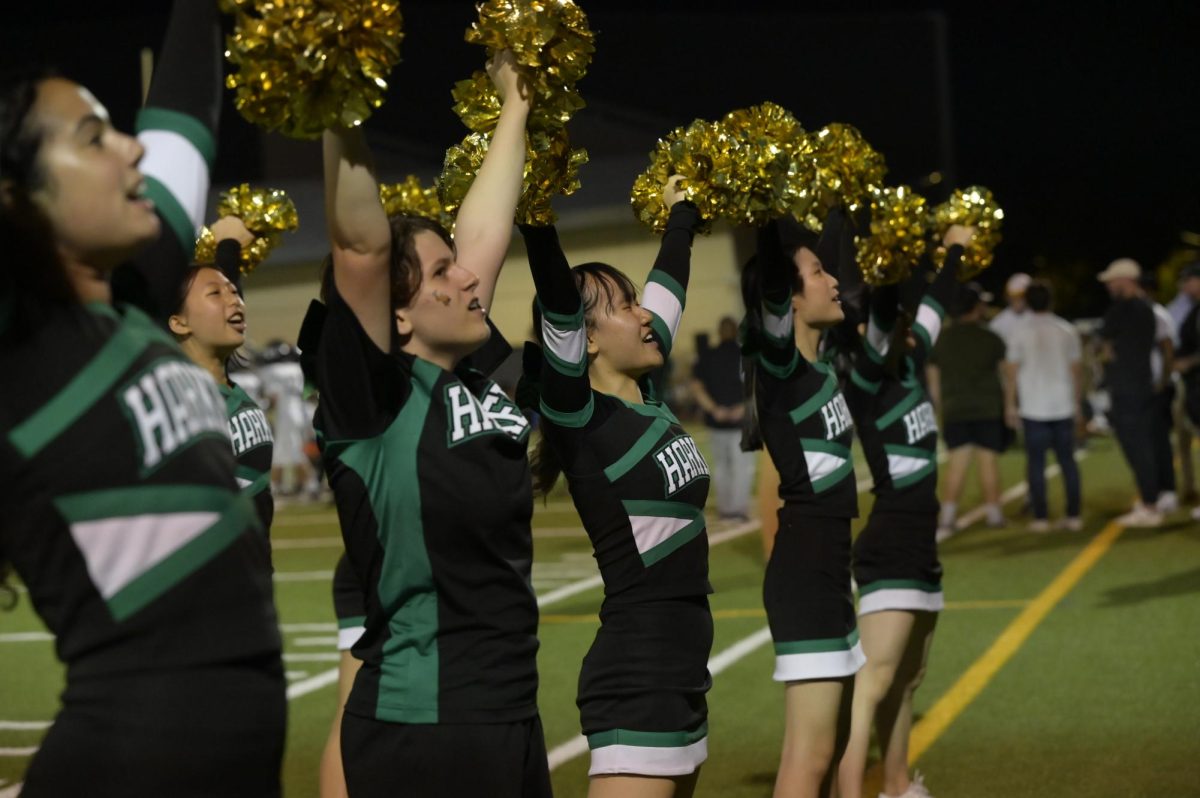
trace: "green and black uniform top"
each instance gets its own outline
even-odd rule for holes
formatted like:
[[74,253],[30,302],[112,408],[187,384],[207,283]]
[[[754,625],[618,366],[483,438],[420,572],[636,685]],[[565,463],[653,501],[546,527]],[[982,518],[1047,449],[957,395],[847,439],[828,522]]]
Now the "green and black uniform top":
[[[273,520],[274,504],[271,489],[271,471],[273,452],[273,437],[271,427],[264,411],[241,387],[231,382],[218,385],[224,399],[233,449],[237,464],[236,479],[243,491],[252,498],[264,534],[268,534]],[[216,266],[240,288],[239,272],[240,246],[236,240],[226,239],[218,243],[216,250]]]
[[[159,239],[113,275],[114,304],[60,307],[0,341],[0,370],[24,379],[0,394],[0,558],[10,561],[28,590],[34,608],[54,635],[57,654],[67,667],[67,696],[92,687],[89,696],[111,701],[115,713],[123,708],[103,677],[164,675],[206,667],[250,662],[273,675],[282,698],[281,644],[274,609],[269,552],[249,499],[238,491],[224,405],[213,378],[185,357],[161,324],[177,299],[207,197],[209,164],[215,152],[214,130],[221,101],[219,19],[210,2],[176,2],[159,65],[138,122],[138,135],[147,152],[140,165],[164,225]],[[168,714],[171,696],[159,695],[148,705]],[[148,728],[155,723],[144,715],[135,719]],[[180,691],[196,689],[184,678]]]
[[780,223],[774,220],[758,230],[758,252],[763,278],[763,327],[757,344],[754,393],[759,423],[765,445],[780,476],[779,497],[793,510],[816,516],[849,519],[857,516],[857,493],[851,451],[854,423],[833,367],[823,362],[807,362],[795,344],[791,303],[795,282],[795,266],[782,247]]
[[494,327],[489,342],[452,372],[402,351],[395,332],[390,352],[382,352],[370,339],[330,279],[327,305],[312,302],[299,337],[305,371],[321,394],[314,422],[338,511],[347,557],[366,600],[365,632],[352,650],[363,661],[345,711],[384,721],[413,724],[513,722],[536,715],[537,604],[531,585],[532,537],[532,493],[526,450],[530,426],[523,414],[487,376],[511,351]]
[[224,400],[231,442],[237,464],[236,479],[243,492],[253,500],[260,525],[264,534],[268,534],[273,519],[274,505],[271,489],[272,431],[264,411],[237,385],[223,384],[218,387]]
[[0,349],[0,367],[8,374],[38,375],[0,397],[0,477],[5,488],[0,504],[0,548],[26,584],[35,609],[55,636],[58,655],[68,667],[68,680],[245,661],[280,651],[267,549],[250,500],[237,489],[223,401],[210,375],[184,358],[168,334],[137,309],[95,304],[63,310],[18,344]]
[[[543,434],[561,462],[574,503],[592,543],[605,588],[606,601],[625,602],[703,596],[709,592],[706,525],[703,512],[709,489],[709,469],[694,441],[670,410],[643,390],[644,402],[639,405],[592,389],[588,375],[587,337],[580,294],[554,228],[522,226],[542,317],[543,359],[534,380],[539,383]],[[652,313],[652,332],[664,356],[668,356],[682,315],[690,270],[691,242],[700,216],[692,204],[680,201],[672,209],[656,262],[646,282],[641,306]]]
[[846,391],[847,399],[874,482],[875,506],[878,510],[929,513],[937,513],[937,421],[935,411],[919,376],[940,334],[947,305],[954,299],[962,248],[954,245],[947,254],[944,265],[920,301],[911,329],[916,344],[911,354],[889,357],[889,344],[897,315],[898,286],[887,286],[873,290],[866,334],[859,341]]

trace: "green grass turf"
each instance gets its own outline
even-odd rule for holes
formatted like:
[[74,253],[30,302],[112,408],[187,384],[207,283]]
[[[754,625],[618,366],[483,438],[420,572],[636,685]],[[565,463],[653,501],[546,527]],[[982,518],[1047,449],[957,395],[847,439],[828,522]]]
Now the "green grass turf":
[[[1200,527],[1180,514],[1165,532],[1128,531],[1037,628],[1026,643],[918,763],[936,796],[1187,796],[1200,794],[1200,678],[1200,646],[1194,632],[1200,625]],[[1010,526],[1002,530],[970,529],[942,545],[948,608],[940,620],[928,677],[916,699],[919,716],[990,646],[1027,600],[1033,599],[1131,499],[1131,479],[1113,444],[1101,440],[1083,463],[1087,532],[1034,536],[1015,519],[1021,502],[1009,503]],[[771,681],[771,647],[766,644],[717,675],[710,697],[710,757],[702,772],[698,796],[770,796],[782,730],[782,687]],[[276,594],[293,683],[333,668],[333,619],[328,578],[340,549],[319,539],[338,537],[336,518],[328,506],[285,507],[277,514],[275,564],[281,576],[311,574],[298,581],[277,581]],[[579,664],[594,635],[601,590],[591,589],[543,609],[540,707],[550,749],[579,733],[574,697]],[[761,607],[762,552],[757,532],[712,548],[711,558],[716,653],[766,626]],[[49,640],[0,643],[0,721],[47,721],[53,718],[62,677]],[[586,539],[561,490],[535,513],[535,584],[540,594],[595,573]],[[291,700],[284,780],[289,798],[316,795],[316,770],[336,698],[332,684]],[[554,770],[553,779],[557,797],[583,796],[587,790],[586,754]],[[14,611],[0,614],[0,636],[43,631],[25,597]],[[0,750],[35,746],[42,731],[0,729]],[[0,754],[0,786],[20,780],[27,756]],[[1022,480],[1023,458],[1012,452],[1000,461],[1006,486]],[[966,510],[979,502],[973,479],[959,505]],[[1051,508],[1062,507],[1058,480],[1051,481]],[[295,630],[292,624],[326,624],[316,629]],[[298,541],[309,541],[314,547],[284,548]],[[869,510],[870,495],[862,496],[863,515]]]

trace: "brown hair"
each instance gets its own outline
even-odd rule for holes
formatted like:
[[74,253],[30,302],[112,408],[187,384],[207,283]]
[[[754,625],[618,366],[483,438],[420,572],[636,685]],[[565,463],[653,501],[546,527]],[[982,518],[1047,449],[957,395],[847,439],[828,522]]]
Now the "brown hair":
[[[391,233],[391,248],[389,260],[389,278],[391,308],[396,309],[407,307],[419,291],[422,281],[421,263],[415,248],[415,236],[422,231],[433,232],[454,251],[454,242],[449,232],[439,222],[420,216],[399,214],[388,217]],[[331,256],[327,256],[322,266],[321,289],[322,300],[327,302],[333,274]]]

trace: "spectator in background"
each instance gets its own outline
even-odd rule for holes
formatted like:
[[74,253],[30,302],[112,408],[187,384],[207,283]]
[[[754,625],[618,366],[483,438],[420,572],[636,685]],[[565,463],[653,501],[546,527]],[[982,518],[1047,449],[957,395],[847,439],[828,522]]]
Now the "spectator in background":
[[1141,269],[1135,260],[1123,258],[1112,262],[1098,277],[1114,299],[1103,320],[1101,334],[1105,344],[1105,380],[1111,399],[1110,423],[1136,480],[1139,497],[1132,511],[1117,520],[1126,526],[1152,527],[1161,525],[1163,518],[1157,507],[1158,486],[1154,447],[1146,444],[1153,440],[1154,382],[1151,367],[1151,351],[1155,348],[1156,326],[1155,314],[1139,285]]
[[716,347],[697,346],[697,358],[690,385],[694,398],[704,414],[705,423],[708,428],[712,455],[712,481],[716,489],[716,502],[719,518],[729,520],[746,520],[749,516],[750,490],[754,475],[755,453],[742,451],[740,446],[742,421],[745,413],[744,394],[741,372],[741,354],[737,339],[737,324],[733,318],[725,317],[720,320],[718,330],[719,342]]
[[264,351],[258,373],[262,383],[262,391],[271,408],[275,445],[272,466],[272,491],[278,497],[290,496],[312,489],[312,467],[305,450],[306,439],[312,435],[312,416],[307,416],[304,401],[305,378],[299,361],[299,353],[296,348],[282,341],[272,341]]
[[[1188,375],[1176,361],[1176,371],[1181,378],[1176,385],[1176,397],[1173,406],[1173,415],[1182,486],[1180,493],[1183,503],[1193,504],[1200,498],[1197,494],[1194,468],[1192,460],[1192,442],[1196,428],[1187,411]],[[1166,307],[1175,322],[1175,339],[1177,346],[1177,357],[1182,346],[1183,334],[1189,315],[1193,318],[1192,327],[1194,336],[1195,318],[1191,313],[1200,301],[1200,262],[1192,262],[1181,270],[1178,282],[1178,292]],[[1200,385],[1193,392],[1200,392]]]
[[1058,526],[1071,531],[1082,530],[1080,475],[1074,457],[1076,429],[1082,427],[1082,377],[1080,336],[1072,325],[1052,312],[1052,291],[1046,283],[1034,280],[1027,289],[1026,298],[1029,310],[1023,323],[1011,332],[1005,358],[1005,418],[1011,428],[1023,427],[1026,452],[1027,480],[1034,519],[1027,527],[1032,532],[1048,532],[1051,528],[1048,518],[1045,472],[1046,451],[1052,449],[1062,471],[1066,496],[1066,516]]
[[[1174,365],[1176,370],[1181,374],[1184,398],[1183,405],[1187,419],[1193,429],[1200,429],[1200,303],[1194,305],[1179,328],[1179,346]],[[1192,517],[1200,521],[1200,507],[1193,508]],[[1181,456],[1185,455],[1181,440]],[[1190,450],[1186,454],[1190,459]],[[1183,425],[1180,429],[1182,438]]]
[[1174,512],[1179,506],[1177,494],[1171,435],[1174,426],[1172,412],[1175,397],[1174,370],[1173,363],[1177,341],[1174,320],[1166,307],[1154,300],[1151,292],[1155,285],[1153,275],[1144,273],[1140,282],[1143,295],[1150,304],[1155,316],[1155,344],[1151,351],[1151,371],[1154,388],[1154,411],[1152,419],[1153,444],[1158,488],[1157,509],[1164,514]]
[[1027,317],[1027,304],[1026,293],[1032,278],[1026,273],[1019,272],[1012,275],[1006,282],[1005,291],[1007,306],[996,315],[989,324],[990,329],[1002,338],[1007,346],[1009,342],[1011,334]]
[[987,524],[992,527],[1004,526],[1004,519],[1000,504],[1000,484],[996,456],[1008,446],[1004,418],[1004,394],[1001,383],[1001,367],[1005,354],[1005,342],[984,323],[985,305],[982,290],[975,284],[967,284],[960,292],[953,324],[943,331],[933,351],[927,373],[929,393],[942,418],[943,439],[950,450],[937,539],[942,541],[954,533],[958,502],[972,454],[976,456]]

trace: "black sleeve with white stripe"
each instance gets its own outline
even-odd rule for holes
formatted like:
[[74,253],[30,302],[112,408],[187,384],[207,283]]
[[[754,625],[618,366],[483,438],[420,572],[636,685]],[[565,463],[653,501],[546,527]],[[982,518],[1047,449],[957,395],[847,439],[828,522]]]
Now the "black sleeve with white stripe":
[[571,269],[561,247],[555,228],[521,225],[520,229],[525,242],[542,318],[540,332],[543,343],[544,367],[541,371],[540,400],[539,410],[543,417],[562,428],[582,428],[590,422],[594,405],[587,369],[587,335],[583,317],[582,301]]

